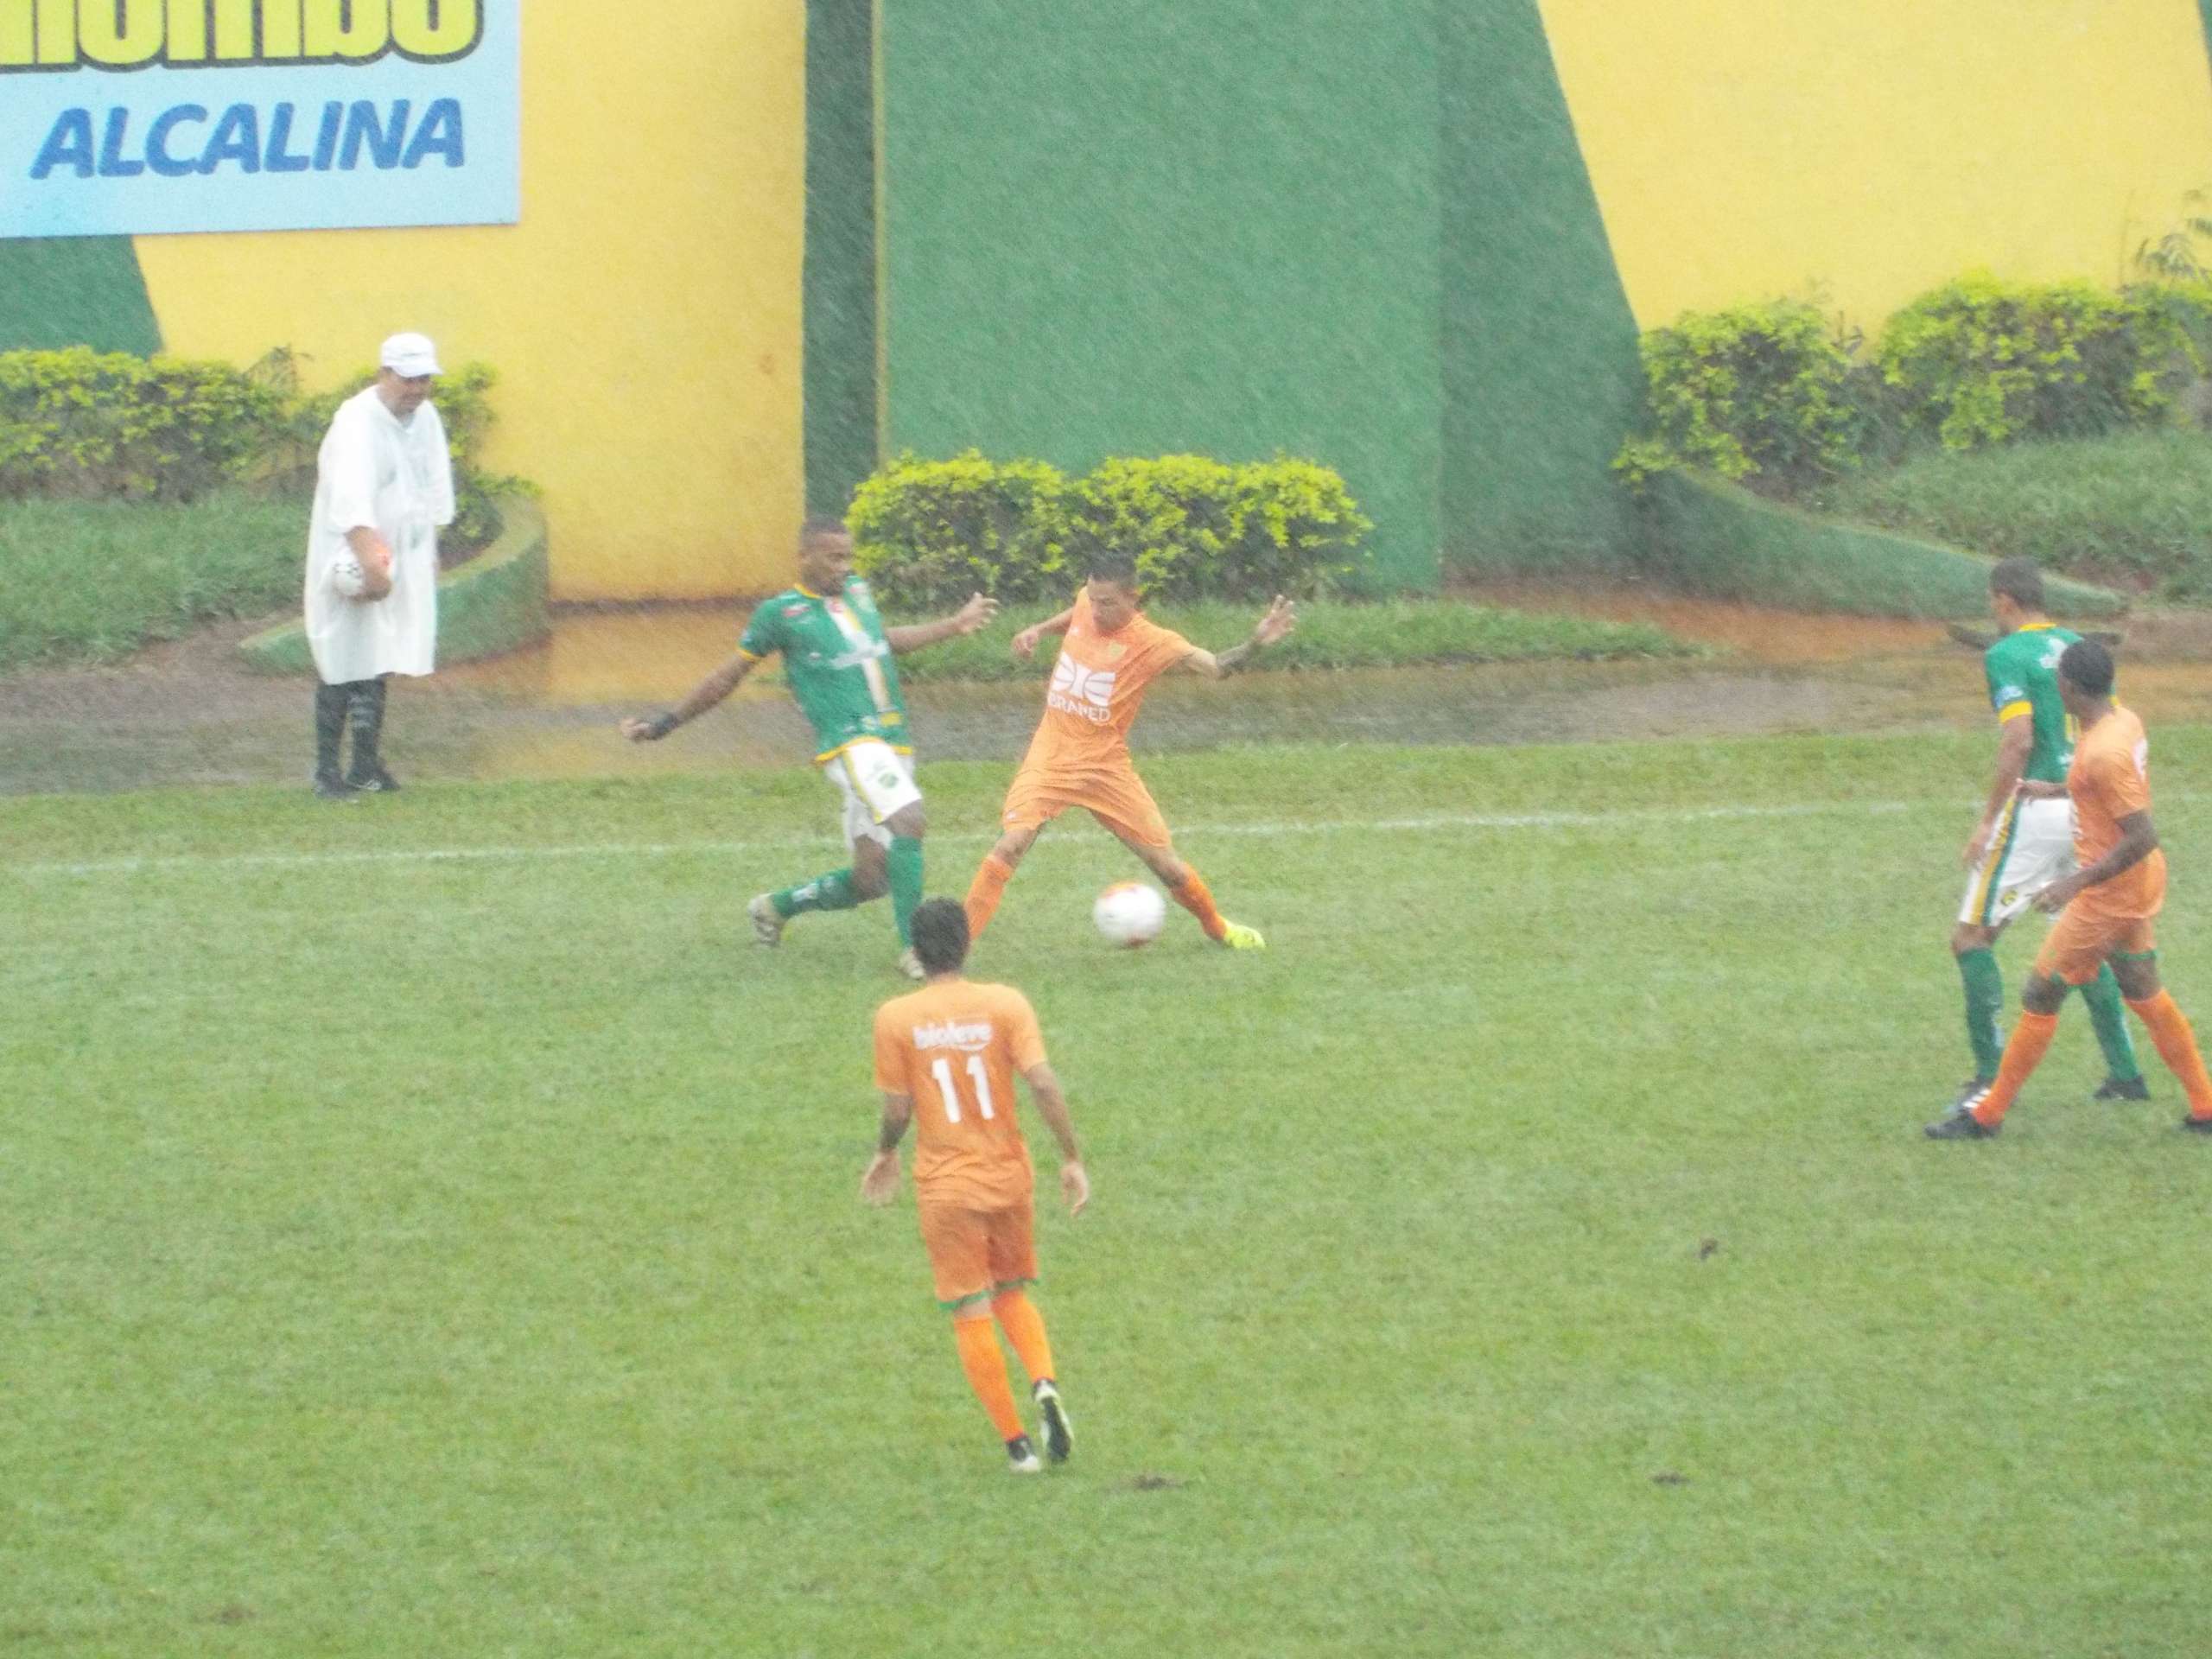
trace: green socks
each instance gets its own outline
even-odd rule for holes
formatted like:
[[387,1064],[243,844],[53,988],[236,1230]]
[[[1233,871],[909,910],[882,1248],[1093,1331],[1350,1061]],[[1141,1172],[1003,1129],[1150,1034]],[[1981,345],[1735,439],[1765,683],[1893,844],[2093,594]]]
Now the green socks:
[[2120,991],[2108,963],[2101,966],[2097,978],[2080,988],[2111,1078],[2131,1082],[2142,1077],[2126,1023]]
[[888,879],[898,936],[902,946],[911,944],[910,919],[924,896],[924,857],[921,840],[914,837],[894,836],[890,842],[887,861]]
[[1986,947],[1958,953],[1955,957],[1963,983],[1966,1028],[1974,1055],[1975,1079],[1993,1080],[1999,1068],[2005,1041],[2001,1023],[2004,1001],[2002,975],[1992,950]]
[[805,883],[772,893],[770,901],[779,916],[786,919],[809,911],[841,911],[855,908],[860,901],[855,891],[849,868],[824,874]]

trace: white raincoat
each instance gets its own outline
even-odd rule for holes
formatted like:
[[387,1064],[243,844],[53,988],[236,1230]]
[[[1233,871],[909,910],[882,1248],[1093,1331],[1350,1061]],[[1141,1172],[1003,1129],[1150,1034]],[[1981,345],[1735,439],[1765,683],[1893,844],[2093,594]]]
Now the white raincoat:
[[[307,555],[304,603],[307,633],[320,677],[333,685],[389,674],[426,676],[434,667],[435,632],[436,531],[455,515],[452,472],[443,423],[433,404],[424,402],[404,424],[390,413],[372,385],[340,405],[321,444]],[[378,601],[346,597],[340,589],[338,566],[348,551],[346,531],[365,526],[375,528],[393,552],[392,592]]]

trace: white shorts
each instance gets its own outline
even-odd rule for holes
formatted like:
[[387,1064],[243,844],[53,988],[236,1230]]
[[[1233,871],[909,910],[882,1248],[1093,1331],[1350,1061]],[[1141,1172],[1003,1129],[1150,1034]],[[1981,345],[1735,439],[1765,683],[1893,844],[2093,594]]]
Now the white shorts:
[[914,781],[912,760],[879,740],[861,740],[849,744],[821,763],[823,772],[838,789],[842,803],[842,828],[849,847],[865,838],[887,848],[893,837],[883,822],[906,806],[921,802],[923,797]]
[[1958,918],[1960,923],[1986,927],[2000,927],[2024,911],[2037,893],[2077,868],[2073,841],[2074,815],[2071,802],[2065,798],[2025,799],[2016,797],[2001,815],[1986,857],[1969,876]]

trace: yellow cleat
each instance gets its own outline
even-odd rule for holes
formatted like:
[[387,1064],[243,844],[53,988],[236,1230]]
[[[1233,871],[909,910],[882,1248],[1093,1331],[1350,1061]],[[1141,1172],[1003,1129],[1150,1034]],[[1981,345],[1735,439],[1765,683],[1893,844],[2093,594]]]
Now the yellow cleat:
[[1243,950],[1257,950],[1266,949],[1266,941],[1259,931],[1253,927],[1231,922],[1225,922],[1225,931],[1219,943],[1230,949]]

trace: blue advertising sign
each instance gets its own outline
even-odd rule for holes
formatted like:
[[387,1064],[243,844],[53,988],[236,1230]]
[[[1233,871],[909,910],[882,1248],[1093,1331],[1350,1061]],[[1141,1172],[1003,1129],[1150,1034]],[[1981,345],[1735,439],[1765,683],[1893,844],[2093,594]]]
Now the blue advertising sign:
[[0,0],[0,238],[515,223],[519,218],[519,0]]

